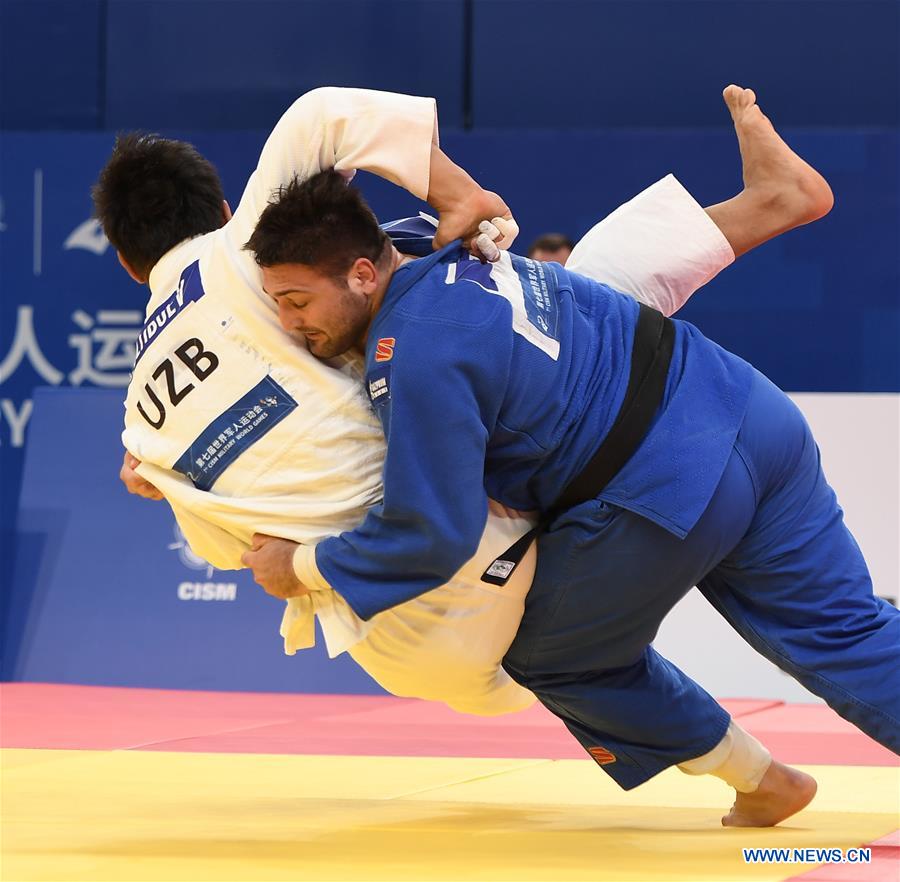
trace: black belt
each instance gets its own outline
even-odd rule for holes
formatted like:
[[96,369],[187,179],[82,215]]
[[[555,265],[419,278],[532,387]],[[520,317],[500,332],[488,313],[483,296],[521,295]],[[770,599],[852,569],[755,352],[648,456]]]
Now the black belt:
[[489,566],[481,577],[481,581],[500,586],[505,585],[531,544],[561,513],[597,497],[628,461],[643,441],[663,397],[674,345],[675,329],[673,322],[651,307],[641,304],[634,338],[628,386],[615,422],[600,446],[583,470],[570,482],[552,507],[543,514],[537,526],[523,536]]

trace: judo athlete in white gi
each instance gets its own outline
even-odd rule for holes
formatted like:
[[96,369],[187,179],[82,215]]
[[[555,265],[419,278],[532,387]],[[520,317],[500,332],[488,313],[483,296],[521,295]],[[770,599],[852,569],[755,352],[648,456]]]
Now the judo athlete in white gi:
[[[277,595],[337,593],[365,620],[444,583],[472,555],[486,517],[489,496],[517,510],[536,509],[545,514],[535,578],[504,667],[560,718],[602,768],[624,788],[635,787],[669,766],[716,755],[730,727],[728,715],[707,693],[649,646],[668,610],[695,584],[749,643],[874,738],[896,751],[900,746],[900,710],[896,689],[900,615],[874,595],[864,562],[823,477],[808,426],[789,399],[747,363],[716,346],[688,323],[673,321],[596,282],[560,267],[504,254],[494,265],[482,265],[456,244],[420,260],[408,260],[387,241],[360,197],[332,172],[290,187],[264,212],[249,244],[262,268],[266,291],[278,300],[286,325],[306,334],[313,352],[328,356],[365,341],[367,390],[385,430],[384,499],[355,530],[310,546],[269,539],[244,556],[261,585]],[[740,793],[727,824],[773,824],[807,804],[815,789],[811,778],[772,763],[759,782],[761,792]],[[798,161],[752,103],[742,109],[776,165]],[[483,581],[502,584],[516,555],[510,553],[485,570]],[[606,467],[606,457],[618,463],[594,490],[596,472]]]
[[[480,196],[480,189],[439,153],[433,100],[359,90],[320,89],[299,98],[272,132],[233,218],[221,216],[215,171],[185,146],[154,138],[122,139],[95,189],[98,216],[134,278],[150,283],[151,295],[127,402],[125,446],[144,462],[139,471],[165,494],[192,549],[220,569],[238,568],[255,530],[309,543],[354,527],[380,498],[384,437],[361,387],[361,357],[330,367],[309,355],[304,340],[281,330],[273,301],[262,292],[260,270],[243,247],[271,193],[296,175],[307,176],[325,167],[370,169],[437,203],[442,219],[454,217],[454,203]],[[292,600],[281,624],[287,652],[313,644],[313,612],[320,620],[330,656],[346,651],[384,687],[395,694],[443,701],[461,712],[501,714],[529,706],[535,699],[499,667],[518,624],[535,564],[532,552],[504,590],[480,582],[483,566],[530,526],[525,520],[491,515],[478,554],[443,587],[363,623],[337,594]],[[575,251],[573,264],[629,289],[667,313],[676,310],[692,292],[733,260],[732,247],[709,217],[670,176],[594,227]],[[729,202],[710,209],[741,251],[780,231],[770,220]],[[419,218],[388,226],[404,247],[432,249],[433,225]],[[209,216],[198,227],[167,214],[185,210],[178,201],[172,209],[159,194],[182,192],[206,205]],[[122,471],[133,490],[140,490],[140,478],[126,466]],[[496,201],[474,199],[474,211],[496,210]]]
[[[126,404],[125,448],[144,462],[138,471],[165,495],[192,549],[220,569],[237,569],[257,529],[308,543],[353,527],[380,498],[384,437],[361,386],[360,358],[339,359],[332,367],[311,356],[304,343],[281,330],[273,302],[262,292],[260,270],[243,247],[273,191],[291,179],[335,166],[350,176],[356,167],[372,171],[429,200],[451,226],[450,238],[465,232],[454,213],[461,204],[475,218],[503,214],[503,202],[480,188],[438,150],[434,99],[325,87],[298,98],[271,133],[233,217],[223,216],[221,188],[213,168],[187,146],[152,137],[122,138],[94,190],[97,213],[122,262],[137,281],[149,283],[150,297]],[[510,593],[468,588],[466,572],[432,596],[374,623],[361,623],[338,597],[293,602],[285,611],[281,629],[289,654],[314,642],[313,612],[318,618],[331,656],[347,650],[381,684],[393,693],[442,700],[461,711],[489,714],[520,710],[535,701],[498,666],[518,623],[531,574],[525,571]],[[705,217],[707,239],[693,251],[718,268],[728,262],[730,250]],[[497,552],[523,524],[495,516],[486,529],[486,556]],[[190,204],[206,205],[209,217],[198,220],[178,215]],[[448,640],[426,650],[426,637],[438,627]]]

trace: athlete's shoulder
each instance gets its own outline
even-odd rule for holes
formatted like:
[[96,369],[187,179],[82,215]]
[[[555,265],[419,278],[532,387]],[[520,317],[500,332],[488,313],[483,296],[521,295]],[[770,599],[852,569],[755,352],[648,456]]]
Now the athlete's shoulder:
[[408,263],[398,271],[383,304],[370,329],[367,347],[367,367],[372,368],[390,362],[404,371],[427,373],[451,365],[467,364],[509,349],[512,325],[509,318],[510,305],[498,292],[490,277],[490,266],[470,259],[464,249],[456,248]]
[[406,323],[421,326],[443,325],[448,329],[457,328],[467,330],[477,329],[495,320],[502,306],[490,284],[490,268],[473,259],[462,248],[454,248],[406,264],[396,274],[385,310]]

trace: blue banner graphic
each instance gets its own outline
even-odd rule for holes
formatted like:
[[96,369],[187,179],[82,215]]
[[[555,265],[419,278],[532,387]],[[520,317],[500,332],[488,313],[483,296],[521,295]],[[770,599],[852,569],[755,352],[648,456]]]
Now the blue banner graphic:
[[296,402],[272,377],[268,376],[209,424],[172,467],[185,475],[201,490],[209,490],[223,471],[245,451],[264,436],[298,406]]

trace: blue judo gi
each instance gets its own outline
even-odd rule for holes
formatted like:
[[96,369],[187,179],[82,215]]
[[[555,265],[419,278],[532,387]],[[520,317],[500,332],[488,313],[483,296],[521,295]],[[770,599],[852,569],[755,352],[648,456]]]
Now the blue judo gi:
[[[711,342],[689,323],[675,321],[675,345],[662,404],[637,451],[597,498],[560,514],[539,539],[538,567],[520,629],[503,663],[506,670],[560,717],[593,758],[624,788],[634,787],[667,767],[709,752],[725,734],[729,715],[702,689],[650,646],[666,613],[694,584],[751,645],[879,742],[900,753],[900,613],[874,595],[867,568],[820,468],[818,452],[806,422],[791,400],[746,362]],[[488,495],[513,508],[547,510],[589,461],[615,420],[626,389],[638,306],[634,300],[564,268],[506,254],[497,265],[483,265],[455,244],[398,269],[368,335],[366,361],[368,393],[385,429],[384,500],[357,529],[319,543],[315,559],[322,574],[364,619],[446,582],[475,551],[485,522]]]

